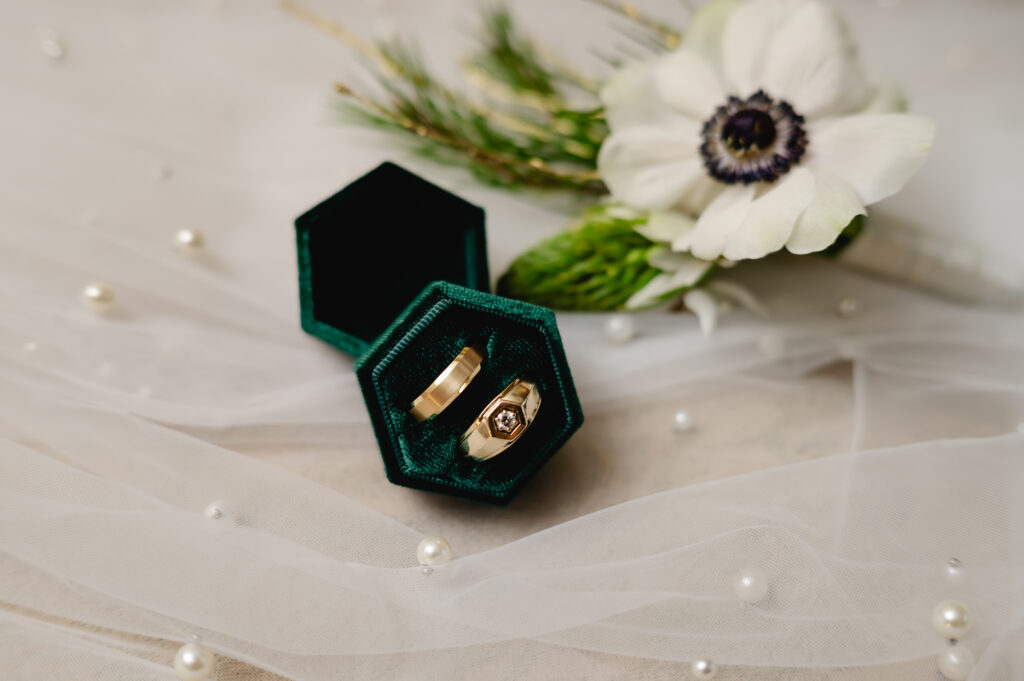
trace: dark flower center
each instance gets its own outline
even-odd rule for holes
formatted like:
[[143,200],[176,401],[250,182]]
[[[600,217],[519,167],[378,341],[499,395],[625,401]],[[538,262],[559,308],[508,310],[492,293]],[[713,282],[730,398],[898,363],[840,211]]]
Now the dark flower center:
[[758,153],[767,149],[773,144],[776,138],[776,128],[771,115],[763,111],[751,109],[745,109],[731,116],[726,122],[722,130],[722,138],[729,150],[741,156],[751,153]]
[[776,181],[801,160],[808,143],[803,117],[796,113],[786,101],[774,99],[761,90],[746,99],[730,97],[705,124],[703,130],[703,142],[700,148],[706,169],[714,179],[727,184],[747,184]]

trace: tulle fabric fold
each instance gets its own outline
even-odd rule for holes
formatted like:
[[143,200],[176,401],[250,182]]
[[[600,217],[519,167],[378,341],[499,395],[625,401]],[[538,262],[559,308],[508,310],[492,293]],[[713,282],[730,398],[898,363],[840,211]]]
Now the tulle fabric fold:
[[[657,405],[746,393],[793,400],[808,380],[849,363],[851,375],[846,434],[804,460],[641,496],[471,554],[424,575],[414,560],[420,531],[354,499],[243,452],[257,441],[270,448],[314,446],[343,458],[375,455],[348,363],[272,315],[210,295],[164,309],[138,269],[110,283],[128,296],[124,318],[85,316],[54,283],[66,266],[59,250],[82,247],[68,234],[56,251],[21,241],[0,254],[5,279],[30,271],[42,283],[30,308],[9,295],[0,366],[0,521],[2,625],[31,665],[57,645],[93,678],[165,678],[174,644],[198,633],[242,679],[273,673],[296,679],[328,679],[347,669],[371,677],[405,678],[429,660],[433,670],[485,669],[499,663],[529,676],[566,663],[592,678],[613,678],[635,667],[652,678],[679,672],[692,658],[710,657],[742,678],[781,678],[796,669],[817,670],[821,678],[845,678],[851,667],[869,667],[871,678],[894,678],[926,663],[946,645],[930,627],[931,606],[949,596],[970,603],[977,625],[967,640],[991,670],[1011,668],[1021,625],[1021,511],[1024,435],[1013,432],[1023,410],[1022,329],[1015,316],[958,307],[815,265],[753,267],[746,280],[776,312],[771,323],[734,313],[713,340],[704,339],[691,319],[658,312],[638,318],[640,336],[624,348],[600,341],[601,316],[563,315],[559,320],[587,412],[597,422],[584,446],[610,434],[648,444],[616,455],[653,470],[687,454],[685,442],[642,440],[650,424],[620,419]],[[730,589],[734,573],[752,566],[768,575],[768,598],[754,605],[739,602]],[[818,313],[837,287],[854,287],[864,312],[852,320]],[[159,259],[144,269],[159,285],[186,290],[192,273]],[[967,565],[969,581],[951,586],[942,573],[950,556]],[[761,449],[778,448],[767,431],[737,421],[732,429],[765,439]],[[413,524],[443,523],[445,510],[421,506]],[[729,427],[710,433],[712,447],[728,447]],[[460,522],[472,521],[475,505],[450,508]],[[219,520],[204,514],[212,502],[225,511]],[[791,295],[796,279],[812,294]],[[145,395],[135,385],[149,371]]]
[[[162,9],[112,0],[96,4],[22,3],[0,25],[4,63],[0,177],[0,678],[169,681],[175,649],[196,634],[217,653],[220,681],[387,679],[677,680],[699,656],[716,661],[720,680],[894,681],[935,678],[935,656],[948,646],[929,623],[935,602],[954,597],[969,605],[975,626],[963,642],[979,657],[972,680],[1000,680],[1024,676],[1024,463],[1024,326],[1020,312],[967,307],[852,273],[832,262],[786,256],[720,273],[748,287],[772,312],[767,321],[734,309],[706,339],[691,316],[661,312],[637,315],[638,337],[621,347],[605,342],[601,315],[559,314],[558,322],[588,422],[507,509],[490,508],[388,485],[349,358],[300,331],[292,219],[389,156],[387,141],[327,121],[331,80],[351,75],[346,49],[265,3],[184,3]],[[918,183],[887,208],[896,215],[994,244],[1015,244],[1014,156],[978,152],[1004,146],[1017,125],[984,112],[1012,110],[1012,60],[998,50],[977,50],[987,76],[952,71],[914,108],[939,117],[942,144]],[[968,25],[1011,50],[1016,9],[913,5],[873,19],[874,4],[847,3],[845,9],[877,28],[879,57],[920,69],[920,83],[931,83]],[[398,156],[398,160],[487,209],[492,272],[567,221],[538,202],[485,190],[462,175]],[[521,3],[526,23],[571,52],[622,39],[592,7],[553,14],[550,3]],[[463,50],[447,38],[466,5],[396,1],[387,10],[432,38],[430,53]],[[433,533],[450,539],[456,559],[426,575],[416,563],[416,544]],[[321,11],[370,34],[373,4],[312,2]],[[42,61],[26,30],[49,22],[68,46],[61,62]],[[770,582],[765,601],[745,604],[731,590],[736,572],[759,569]],[[109,314],[95,314],[79,300],[82,287],[98,279],[118,295]],[[188,258],[173,249],[174,231],[187,225],[205,231],[206,252]],[[982,266],[984,259],[926,256],[930,279]],[[387,281],[388,253],[367,253],[367,295]],[[976,86],[1000,105],[980,109],[962,96]],[[944,572],[951,557],[962,561],[967,579],[954,585]],[[695,427],[684,434],[672,429],[676,410],[688,410]],[[852,318],[834,313],[844,295],[861,303]],[[860,259],[875,260],[879,242],[865,242]],[[1007,278],[987,269],[988,293]],[[879,211],[869,228],[886,229]]]

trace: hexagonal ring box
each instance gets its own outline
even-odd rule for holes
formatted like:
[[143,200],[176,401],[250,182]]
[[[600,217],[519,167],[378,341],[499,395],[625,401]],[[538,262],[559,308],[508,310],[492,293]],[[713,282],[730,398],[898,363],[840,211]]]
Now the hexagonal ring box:
[[[387,162],[296,219],[303,329],[357,358],[354,366],[377,438],[389,480],[400,485],[498,504],[507,504],[581,425],[583,416],[552,311],[487,293],[489,282],[484,234],[484,211],[393,164]],[[459,439],[494,399],[516,379],[528,380],[535,386],[541,404],[528,429],[515,423],[516,441],[498,456],[480,462],[464,454]],[[439,415],[420,422],[409,413],[411,402],[470,344],[483,351],[482,369],[461,394]]]

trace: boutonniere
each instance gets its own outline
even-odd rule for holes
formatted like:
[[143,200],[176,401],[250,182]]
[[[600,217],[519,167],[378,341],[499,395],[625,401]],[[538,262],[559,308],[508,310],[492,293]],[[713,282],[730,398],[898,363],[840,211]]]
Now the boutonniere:
[[[566,230],[522,253],[499,280],[498,293],[559,309],[582,310],[636,309],[664,305],[697,312],[705,329],[714,328],[718,300],[725,297],[756,308],[756,299],[723,277],[721,271],[778,253],[837,255],[870,230],[869,206],[900,191],[926,160],[936,129],[930,119],[908,113],[905,98],[893,84],[872,79],[861,63],[851,32],[836,11],[822,0],[713,0],[695,12],[682,30],[643,16],[634,6],[592,1],[629,19],[620,29],[647,53],[639,58],[604,55],[612,73],[602,80],[586,76],[545,52],[519,29],[506,9],[485,10],[478,52],[466,59],[466,88],[448,87],[432,74],[409,43],[393,38],[370,45],[356,41],[341,27],[319,16],[314,22],[351,41],[378,64],[378,91],[371,95],[339,84],[338,90],[362,122],[405,133],[417,150],[441,162],[463,164],[484,181],[510,188],[570,192],[588,204]],[[881,270],[875,263],[904,263],[883,273],[899,276],[912,269],[916,285],[947,290],[951,260],[903,236],[872,241],[858,250],[858,264]],[[913,267],[890,252],[911,246]],[[285,0],[285,7],[309,20],[309,11]],[[995,292],[1002,282],[983,282]]]

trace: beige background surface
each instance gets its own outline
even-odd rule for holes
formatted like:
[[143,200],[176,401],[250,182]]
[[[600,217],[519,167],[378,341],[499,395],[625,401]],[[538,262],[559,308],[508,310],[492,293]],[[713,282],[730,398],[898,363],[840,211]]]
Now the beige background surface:
[[[285,15],[270,2],[198,1],[173,4],[111,0],[86,4],[50,1],[5,4],[0,25],[0,137],[0,201],[17,216],[32,211],[147,249],[140,223],[168,235],[188,224],[207,233],[215,271],[217,250],[248,254],[244,263],[233,262],[222,271],[275,316],[298,325],[294,264],[279,254],[292,251],[291,219],[383,159],[395,158],[488,209],[492,272],[499,273],[517,252],[565,224],[566,206],[481,188],[465,175],[408,158],[380,135],[339,125],[333,112],[332,81],[364,81],[360,64],[344,46]],[[606,402],[585,346],[602,342],[600,317],[574,319],[567,346],[588,414],[585,427],[509,508],[501,510],[388,485],[357,395],[349,393],[345,423],[326,424],[317,442],[291,439],[278,423],[272,440],[260,425],[188,429],[191,433],[298,473],[426,533],[444,535],[461,555],[489,549],[576,517],[644,495],[847,451],[856,445],[877,446],[945,436],[987,435],[1006,431],[1013,413],[892,414],[861,444],[853,424],[862,416],[851,362],[832,358],[800,380],[739,370],[732,379],[675,385],[622,402]],[[849,2],[840,2],[861,38],[866,60],[879,72],[905,84],[916,109],[938,119],[941,137],[930,164],[904,194],[879,209],[878,213],[971,241],[1010,263],[1020,256],[1018,162],[1024,155],[1024,95],[1019,84],[1024,6],[1015,1],[945,2]],[[419,36],[434,64],[451,63],[465,47],[475,11],[466,0],[424,3],[402,0],[316,2],[312,6],[366,34],[409,31]],[[620,41],[609,28],[610,15],[583,2],[520,1],[512,6],[556,47],[584,59],[590,43]],[[740,276],[786,320],[785,287],[769,269],[756,267]],[[640,320],[640,335],[627,351],[645,354],[666,323],[700,337],[692,317],[660,317]],[[839,295],[879,286],[844,274],[831,289],[815,292],[818,314],[829,319]],[[52,26],[66,44],[67,57],[55,64],[40,54],[34,30]],[[691,412],[696,426],[690,433],[674,433],[671,417],[678,408]],[[651,1],[651,11],[671,15],[677,4]],[[824,265],[788,263],[781,267],[792,274]],[[227,666],[219,678],[247,678],[246,673]],[[349,373],[352,361],[338,354],[336,370]],[[310,342],[310,352],[333,353]]]

